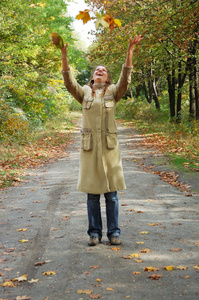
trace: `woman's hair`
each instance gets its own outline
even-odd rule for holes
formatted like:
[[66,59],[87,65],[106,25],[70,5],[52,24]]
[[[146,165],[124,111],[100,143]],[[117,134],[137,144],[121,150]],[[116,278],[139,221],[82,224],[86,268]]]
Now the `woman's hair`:
[[[109,70],[106,66],[102,65],[99,66],[103,66],[106,69],[107,73],[107,80],[105,84],[105,87],[102,94],[103,95],[105,94],[108,87],[108,86],[112,84],[112,79],[111,74]],[[90,79],[88,83],[88,85],[91,89],[92,91],[92,95],[96,94],[95,93],[95,91],[93,87],[94,83],[93,76],[95,71],[98,66],[96,66]]]

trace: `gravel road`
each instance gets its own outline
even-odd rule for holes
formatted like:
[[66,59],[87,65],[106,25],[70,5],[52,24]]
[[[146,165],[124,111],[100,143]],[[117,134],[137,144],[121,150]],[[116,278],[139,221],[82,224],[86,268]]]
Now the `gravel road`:
[[[107,244],[104,196],[101,196],[101,203],[104,233],[102,244],[88,248],[86,194],[76,191],[79,162],[79,127],[74,134],[74,142],[68,147],[66,157],[30,172],[27,182],[18,187],[13,187],[1,192],[0,197],[0,285],[0,299],[15,300],[29,299],[40,300],[76,300],[97,299],[120,300],[126,299],[141,300],[177,299],[190,300],[199,299],[199,196],[188,197],[182,192],[165,182],[157,175],[145,172],[136,164],[136,160],[140,155],[140,150],[132,148],[135,138],[135,132],[128,128],[120,127],[119,135],[125,178],[127,189],[118,193],[120,204],[120,221],[122,246],[116,247]],[[5,283],[15,285],[14,287],[4,287]]]

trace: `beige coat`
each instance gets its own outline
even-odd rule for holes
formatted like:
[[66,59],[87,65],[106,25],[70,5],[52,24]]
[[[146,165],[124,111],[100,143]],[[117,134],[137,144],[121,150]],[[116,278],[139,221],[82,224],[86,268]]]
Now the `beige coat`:
[[83,118],[81,134],[81,145],[80,164],[78,184],[78,190],[86,193],[97,194],[103,194],[109,192],[126,189],[124,179],[117,133],[117,128],[115,120],[115,110],[116,104],[124,94],[131,79],[131,68],[123,66],[121,74],[117,84],[111,84],[107,89],[105,95],[102,96],[103,86],[98,84],[94,85],[95,89],[95,93],[92,97],[92,91],[90,87],[86,85],[82,87],[74,79],[70,70],[67,72],[63,72],[64,82],[67,89],[74,97],[78,101],[82,104],[82,110]]

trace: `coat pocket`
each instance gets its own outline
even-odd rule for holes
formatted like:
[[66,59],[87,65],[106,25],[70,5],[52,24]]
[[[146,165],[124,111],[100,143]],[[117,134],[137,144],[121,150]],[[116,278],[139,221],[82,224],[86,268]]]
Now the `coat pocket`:
[[81,141],[81,146],[84,151],[89,151],[93,149],[93,141],[91,129],[84,128],[81,132],[82,132]]
[[118,142],[117,133],[110,133],[110,132],[106,134],[107,149],[112,149],[116,148]]
[[86,98],[85,97],[84,102],[83,108],[88,110],[89,109],[91,108],[92,104],[94,99],[92,98]]

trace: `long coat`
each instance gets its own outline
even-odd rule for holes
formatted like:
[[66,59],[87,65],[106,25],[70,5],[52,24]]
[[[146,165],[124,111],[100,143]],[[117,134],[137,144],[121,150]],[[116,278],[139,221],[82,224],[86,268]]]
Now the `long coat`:
[[71,70],[64,72],[63,70],[64,84],[73,97],[82,104],[82,111],[83,117],[81,133],[81,144],[80,163],[78,183],[77,189],[82,192],[94,194],[101,194],[126,189],[125,185],[119,147],[117,134],[118,132],[115,120],[115,108],[118,101],[119,101],[126,91],[131,78],[131,68],[123,66],[121,74],[117,84],[111,84],[106,90],[106,92],[103,96],[103,85],[98,84],[94,85],[95,92],[93,97],[91,88],[87,85],[81,87],[72,76]]

